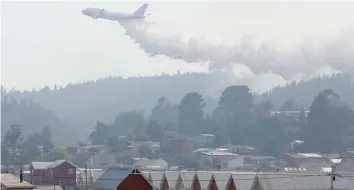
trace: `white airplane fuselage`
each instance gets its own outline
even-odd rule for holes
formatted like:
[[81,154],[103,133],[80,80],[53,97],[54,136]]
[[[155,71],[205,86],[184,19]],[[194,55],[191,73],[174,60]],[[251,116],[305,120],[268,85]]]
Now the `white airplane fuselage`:
[[115,21],[133,20],[144,19],[145,17],[145,12],[147,8],[148,4],[144,4],[137,10],[133,13],[126,13],[114,12],[103,9],[95,8],[87,8],[83,10],[82,11],[83,14],[87,16],[91,17],[95,19],[105,19]]

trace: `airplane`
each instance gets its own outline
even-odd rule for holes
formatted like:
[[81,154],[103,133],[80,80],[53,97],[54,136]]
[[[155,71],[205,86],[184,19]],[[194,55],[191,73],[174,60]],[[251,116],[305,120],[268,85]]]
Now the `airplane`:
[[[98,19],[98,18],[110,20],[115,21],[121,22],[119,21],[137,20],[144,19],[145,17],[145,12],[148,6],[147,2],[146,4],[143,4],[142,6],[132,13],[126,13],[112,12],[104,9],[94,8],[87,8],[82,10],[82,14],[93,18],[94,19]],[[146,15],[149,16],[150,14]]]

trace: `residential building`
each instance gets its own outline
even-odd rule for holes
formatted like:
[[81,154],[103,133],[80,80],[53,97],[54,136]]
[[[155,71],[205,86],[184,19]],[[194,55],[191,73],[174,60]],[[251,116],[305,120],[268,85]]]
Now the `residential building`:
[[25,181],[21,181],[21,176],[20,178],[12,174],[5,173],[1,173],[1,190],[32,190],[36,187],[35,186]]
[[32,162],[31,167],[30,165],[31,178],[32,184],[37,185],[59,185],[69,187],[75,186],[76,184],[76,170],[77,166],[65,160],[56,160],[58,161],[50,162]]

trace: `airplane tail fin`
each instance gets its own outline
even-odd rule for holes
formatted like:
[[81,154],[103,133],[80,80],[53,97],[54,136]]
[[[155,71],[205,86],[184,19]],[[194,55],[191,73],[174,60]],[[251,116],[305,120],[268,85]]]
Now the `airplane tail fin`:
[[148,6],[147,2],[146,4],[144,4],[138,9],[134,12],[135,15],[144,16],[144,14]]

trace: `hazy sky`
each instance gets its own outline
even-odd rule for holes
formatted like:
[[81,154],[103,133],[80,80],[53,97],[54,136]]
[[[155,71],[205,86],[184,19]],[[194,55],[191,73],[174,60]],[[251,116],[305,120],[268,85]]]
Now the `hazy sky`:
[[[130,12],[138,8],[142,3],[138,2],[100,3],[64,2],[60,3],[40,2],[33,3],[27,2],[18,3],[12,2],[7,2],[2,5],[2,83],[5,87],[24,89],[38,88],[47,85],[52,86],[56,84],[61,85],[88,80],[94,80],[101,77],[110,76],[117,76],[150,75],[162,73],[175,73],[178,69],[182,72],[191,71],[207,71],[207,66],[200,64],[192,64],[177,60],[171,60],[163,56],[153,57],[151,58],[138,48],[129,37],[124,35],[125,31],[120,25],[111,21],[99,20],[94,20],[81,14],[81,10],[87,7],[98,7],[113,11]],[[354,3],[275,3],[265,2],[261,3],[223,2],[150,2],[147,12],[152,15],[147,19],[165,33],[180,33],[191,36],[203,36],[209,40],[230,41],[239,41],[242,36],[251,36],[259,40],[268,42],[277,48],[286,51],[304,43],[305,39],[319,40],[337,37],[354,25]],[[253,86],[259,88],[265,88],[276,83],[284,82],[278,78],[268,81],[262,76],[255,80]]]

